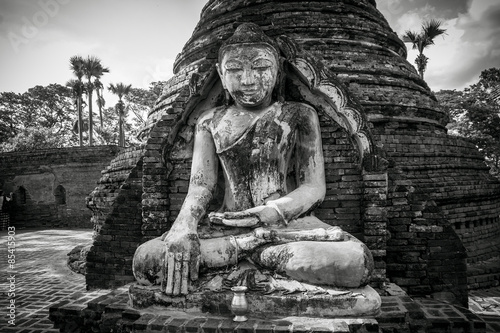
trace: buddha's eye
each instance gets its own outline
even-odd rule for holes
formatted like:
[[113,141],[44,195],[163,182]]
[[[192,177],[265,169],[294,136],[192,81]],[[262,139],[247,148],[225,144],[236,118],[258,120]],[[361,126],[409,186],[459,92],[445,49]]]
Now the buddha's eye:
[[225,68],[227,71],[234,72],[243,70],[243,66],[241,63],[233,61],[229,61],[225,63]]
[[252,67],[254,69],[263,71],[268,69],[272,67],[272,62],[266,59],[258,59],[253,62]]

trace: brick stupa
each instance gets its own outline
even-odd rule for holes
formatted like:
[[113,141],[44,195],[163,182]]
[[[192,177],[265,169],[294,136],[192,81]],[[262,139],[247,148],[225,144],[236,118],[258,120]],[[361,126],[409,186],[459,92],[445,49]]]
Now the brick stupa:
[[[388,282],[396,283],[411,295],[432,295],[463,304],[467,303],[467,289],[486,285],[482,281],[498,280],[498,273],[475,270],[481,263],[498,258],[499,240],[500,187],[498,181],[490,176],[481,155],[470,142],[446,134],[447,114],[441,110],[429,88],[406,58],[407,48],[390,27],[373,0],[295,1],[242,0],[210,0],[203,9],[199,23],[174,64],[174,74],[150,114],[142,135],[146,142],[143,150],[125,151],[105,172],[89,203],[94,212],[96,235],[88,260],[87,284],[90,288],[119,286],[132,281],[131,260],[137,245],[168,230],[175,218],[188,188],[194,116],[190,112],[202,103],[217,104],[217,97],[208,93],[219,46],[243,22],[256,22],[270,38],[285,35],[297,42],[303,52],[333,77],[332,81],[350,106],[359,112],[362,130],[370,144],[370,151],[362,157],[354,134],[320,111],[328,188],[326,199],[316,211],[316,216],[333,225],[338,225],[357,236],[369,246],[376,260],[376,274],[373,285],[378,288]],[[289,98],[294,96],[293,89],[288,89]]]

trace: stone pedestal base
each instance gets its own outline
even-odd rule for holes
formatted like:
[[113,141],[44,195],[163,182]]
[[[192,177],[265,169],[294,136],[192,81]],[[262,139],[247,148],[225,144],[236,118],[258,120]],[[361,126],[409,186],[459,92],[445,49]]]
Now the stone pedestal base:
[[[51,306],[49,318],[60,331],[65,333],[84,332],[129,332],[133,333],[156,332],[163,333],[167,332],[186,333],[200,332],[209,333],[243,333],[247,332],[264,333],[374,333],[387,332],[409,333],[422,332],[487,332],[486,325],[483,319],[466,309],[431,299],[413,299],[405,295],[395,296],[382,296],[382,305],[379,315],[367,317],[322,318],[294,316],[290,314],[266,319],[254,317],[251,313],[247,322],[239,323],[233,321],[234,316],[226,306],[227,312],[221,315],[202,313],[193,308],[189,311],[181,311],[172,307],[168,309],[164,306],[153,306],[139,309],[130,307],[130,298],[138,296],[129,293],[130,285],[115,290],[96,294],[83,293],[79,298],[65,300]],[[221,305],[218,310],[224,310]],[[134,286],[135,291],[140,291]]]
[[[362,288],[351,289],[347,292],[340,292],[336,295],[311,295],[301,292],[285,295],[275,293],[267,294],[248,292],[246,296],[249,307],[248,313],[250,317],[262,319],[293,316],[324,318],[355,317],[372,317],[378,315],[381,307],[381,299],[378,293],[368,285]],[[169,310],[178,310],[188,312],[196,312],[209,313],[215,315],[226,315],[231,312],[230,307],[234,292],[229,291],[215,292],[211,291],[197,292],[184,297],[169,297],[162,293],[158,287],[147,287],[132,283],[129,290],[131,305],[136,308],[144,308],[155,305],[159,305]]]

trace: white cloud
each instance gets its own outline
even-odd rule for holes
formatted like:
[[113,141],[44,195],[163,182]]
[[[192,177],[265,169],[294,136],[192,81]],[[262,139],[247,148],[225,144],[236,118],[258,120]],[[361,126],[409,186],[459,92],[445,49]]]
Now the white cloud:
[[[395,21],[396,31],[402,34],[405,30],[420,31],[414,27],[420,27],[422,22],[429,19],[437,19],[443,22],[442,26],[446,31],[446,35],[437,37],[434,44],[425,50],[424,54],[430,59],[424,77],[432,90],[449,89],[462,89],[477,81],[480,71],[490,67],[498,67],[500,63],[500,43],[497,36],[500,31],[498,19],[500,11],[500,2],[496,0],[472,0],[469,4],[468,10],[463,13],[456,13],[455,18],[449,19],[441,18],[435,8],[429,5],[411,10],[401,16]],[[408,61],[413,65],[418,52],[411,49],[411,44],[406,44],[408,48]]]
[[409,11],[398,17],[400,18],[396,20],[396,25],[394,28],[398,31],[403,32],[408,30],[415,31],[415,30],[419,31],[421,26],[424,21],[432,18],[437,19],[441,19],[434,16],[436,12],[436,8],[428,4],[425,5],[425,6]]
[[469,11],[466,16],[467,17],[473,20],[477,20],[481,18],[485,12],[486,12],[492,7],[494,7],[499,5],[499,1],[497,0],[471,0]]

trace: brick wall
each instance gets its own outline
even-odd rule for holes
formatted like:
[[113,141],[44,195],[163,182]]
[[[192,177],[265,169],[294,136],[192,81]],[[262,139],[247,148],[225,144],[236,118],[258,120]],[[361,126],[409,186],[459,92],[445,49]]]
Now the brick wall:
[[460,240],[439,206],[432,199],[429,194],[415,187],[402,170],[397,168],[389,168],[389,185],[388,198],[389,202],[388,219],[388,226],[389,238],[387,242],[387,274],[390,280],[402,287],[411,295],[427,295],[441,293],[448,293],[453,296],[447,298],[461,304],[467,304],[467,297],[466,252]]
[[8,213],[4,212],[0,212],[0,230],[7,230],[10,224],[10,216]]
[[430,125],[417,122],[392,122],[390,126],[380,127],[376,132],[382,133],[379,138],[392,162],[400,168],[412,186],[428,194],[429,196],[441,210],[449,225],[453,228],[467,250],[467,262],[471,264],[498,256],[500,247],[499,237],[500,227],[499,219],[500,211],[500,184],[496,178],[492,177],[489,173],[483,157],[471,143],[461,138],[449,136],[443,130]]
[[132,259],[136,249],[141,242],[142,207],[141,203],[142,197],[142,169],[143,147],[131,147],[123,150],[113,159],[108,167],[103,170],[97,186],[87,199],[88,205],[92,212],[92,220],[94,228],[93,244],[87,256],[87,266],[86,282],[88,288],[113,288],[133,281],[132,266]]
[[85,197],[91,192],[100,176],[101,171],[118,152],[118,146],[99,146],[97,147],[77,147],[6,153],[0,154],[0,185],[3,191],[7,193],[13,192],[14,196],[10,210],[11,219],[10,223],[17,228],[91,227],[90,212],[86,206]]

